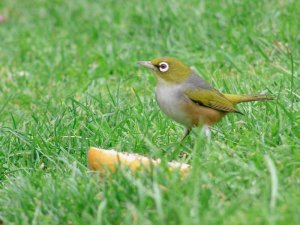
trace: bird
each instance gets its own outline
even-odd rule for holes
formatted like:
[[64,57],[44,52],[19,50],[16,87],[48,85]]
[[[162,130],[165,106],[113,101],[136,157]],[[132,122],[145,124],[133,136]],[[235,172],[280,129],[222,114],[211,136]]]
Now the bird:
[[156,99],[161,110],[169,117],[180,124],[185,125],[185,131],[182,140],[188,136],[194,127],[202,127],[206,136],[210,137],[210,130],[213,125],[221,120],[227,113],[233,113],[244,114],[236,108],[236,105],[243,102],[260,101],[271,100],[274,98],[263,95],[246,95],[228,94],[222,93],[213,87],[199,75],[196,71],[180,61],[178,59],[170,57],[160,57],[149,61],[138,61],[139,65],[150,69],[155,72],[157,83],[155,93]]

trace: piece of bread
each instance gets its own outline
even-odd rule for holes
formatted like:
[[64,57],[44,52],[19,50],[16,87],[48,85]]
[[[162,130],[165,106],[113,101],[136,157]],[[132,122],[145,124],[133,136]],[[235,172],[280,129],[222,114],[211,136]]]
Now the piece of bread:
[[[87,157],[88,161],[88,166],[90,170],[103,172],[108,171],[115,172],[118,166],[124,166],[130,168],[131,171],[134,172],[138,170],[151,170],[151,168],[159,165],[161,161],[159,160],[154,160],[147,157],[131,153],[124,153],[118,152],[114,150],[108,150],[91,147],[88,151]],[[190,169],[190,165],[184,163],[174,162],[168,162],[169,170],[172,171],[178,169],[182,175],[186,174]]]

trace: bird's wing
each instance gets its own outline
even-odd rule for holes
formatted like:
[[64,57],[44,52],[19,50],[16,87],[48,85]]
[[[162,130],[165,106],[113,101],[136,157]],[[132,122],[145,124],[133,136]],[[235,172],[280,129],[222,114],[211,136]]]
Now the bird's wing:
[[241,112],[234,108],[234,107],[233,103],[229,101],[226,97],[216,90],[215,89],[211,89],[193,88],[194,89],[189,89],[185,90],[185,95],[196,104],[211,108],[217,110],[227,112],[232,112],[241,113]]

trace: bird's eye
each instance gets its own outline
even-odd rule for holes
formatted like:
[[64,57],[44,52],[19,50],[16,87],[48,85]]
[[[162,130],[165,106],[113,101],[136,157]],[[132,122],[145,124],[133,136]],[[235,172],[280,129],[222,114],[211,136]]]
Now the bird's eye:
[[161,62],[159,65],[159,69],[161,72],[165,72],[168,71],[169,67],[168,63],[164,62]]

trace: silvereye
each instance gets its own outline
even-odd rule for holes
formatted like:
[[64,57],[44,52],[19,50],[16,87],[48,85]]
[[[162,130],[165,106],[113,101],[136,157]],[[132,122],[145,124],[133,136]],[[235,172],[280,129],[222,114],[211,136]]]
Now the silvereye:
[[262,96],[223,94],[215,89],[195,72],[195,71],[175,58],[165,57],[157,58],[150,61],[141,61],[137,63],[143,66],[149,68],[155,72],[157,80],[156,97],[158,103],[162,111],[168,116],[177,122],[184,125],[187,128],[183,139],[189,134],[193,127],[199,126],[203,126],[206,134],[210,135],[210,126],[221,120],[227,113],[231,112],[243,114],[239,110],[235,108],[235,105],[242,102],[272,100],[272,98]]

